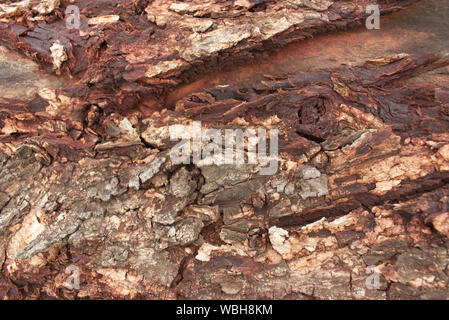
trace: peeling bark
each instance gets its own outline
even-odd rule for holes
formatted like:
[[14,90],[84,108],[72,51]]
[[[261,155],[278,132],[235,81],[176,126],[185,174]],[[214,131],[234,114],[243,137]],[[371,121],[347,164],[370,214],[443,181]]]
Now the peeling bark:
[[[215,87],[188,94],[169,106],[164,101],[166,91],[212,64],[216,68],[242,55],[246,58],[318,32],[348,27],[364,18],[364,1],[310,1],[304,9],[304,1],[230,1],[222,11],[216,2],[171,2],[151,1],[111,1],[111,7],[96,7],[88,1],[75,1],[81,8],[83,21],[81,33],[65,31],[60,15],[68,2],[37,16],[31,4],[21,11],[4,17],[0,25],[0,37],[16,49],[31,54],[42,64],[79,78],[76,85],[58,89],[42,89],[31,99],[0,98],[0,294],[1,298],[204,299],[448,299],[449,263],[449,89],[447,78],[449,55],[446,51],[418,57],[403,54],[371,60],[362,65],[270,77],[255,85]],[[200,120],[204,129],[277,129],[279,133],[278,171],[273,175],[261,175],[264,164],[218,165],[206,163],[174,164],[169,152],[178,141],[170,141],[169,126],[188,125]],[[68,266],[76,266],[80,272],[80,290],[70,290],[64,286]],[[399,9],[414,1],[380,1],[383,12]],[[379,288],[366,288],[367,268],[372,267],[379,276]],[[182,57],[174,44],[163,44],[160,38],[181,35],[176,44],[183,47]],[[265,30],[257,24],[270,24],[270,15],[277,15],[279,30]],[[208,53],[201,51],[195,37],[211,40]],[[161,104],[147,106],[145,94],[155,95]],[[233,38],[225,46],[223,32]],[[246,28],[259,28],[259,33],[245,32]],[[29,19],[39,17],[44,25]],[[254,151],[246,149],[245,159]]]
[[[346,1],[229,1],[224,3],[217,1],[174,2],[165,0],[150,1],[146,0],[126,0],[108,1],[100,6],[89,0],[79,1],[61,1],[60,5],[49,12],[35,17],[31,17],[35,9],[23,10],[11,17],[6,16],[6,22],[0,21],[0,40],[10,47],[24,53],[36,60],[48,71],[80,78],[79,86],[71,89],[71,95],[77,94],[90,104],[105,100],[114,107],[124,111],[133,108],[142,100],[151,100],[150,106],[161,103],[168,89],[193,80],[206,71],[215,70],[265,56],[269,52],[280,48],[291,42],[309,38],[316,34],[353,27],[365,22],[366,6],[372,3],[368,0]],[[67,5],[77,5],[80,10],[80,29],[68,29],[63,18]],[[406,7],[418,0],[378,1],[381,13],[386,14]]]

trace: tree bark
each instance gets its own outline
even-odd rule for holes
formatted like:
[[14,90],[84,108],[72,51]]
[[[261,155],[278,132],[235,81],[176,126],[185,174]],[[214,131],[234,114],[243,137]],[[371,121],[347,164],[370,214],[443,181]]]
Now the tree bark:
[[[4,17],[0,25],[0,39],[10,41],[8,46],[33,56],[44,68],[75,77],[76,84],[59,89],[43,89],[34,98],[0,98],[0,296],[4,298],[242,299],[448,299],[449,223],[449,53],[441,52],[418,57],[402,54],[370,60],[360,66],[332,68],[283,76],[270,76],[256,85],[215,87],[188,94],[171,105],[165,103],[166,94],[179,84],[190,81],[208,68],[247,59],[316,33],[345,28],[361,22],[366,16],[364,1],[236,1],[221,11],[214,0],[200,6],[194,1],[171,6],[169,1],[119,1],[101,9],[90,1],[74,1],[82,10],[81,32],[65,30],[61,14],[69,3],[63,1],[51,11],[37,16],[32,6]],[[225,137],[227,129],[277,130],[279,151],[276,174],[262,175],[266,163],[213,165],[205,161],[176,164],[171,152],[178,142],[170,138],[170,128],[176,125],[191,126],[199,122],[205,129],[216,129]],[[66,288],[67,271],[74,267],[80,272],[80,289]],[[384,13],[407,6],[414,1],[378,1]],[[50,48],[58,40],[66,55],[57,69]],[[119,22],[109,16],[87,22],[88,18],[119,15]],[[245,148],[245,160],[253,156],[254,150]],[[275,142],[272,134],[265,137],[268,147]],[[203,140],[200,148],[205,153],[210,144]],[[40,17],[44,22],[36,23],[29,17]],[[158,103],[148,106],[149,97]]]

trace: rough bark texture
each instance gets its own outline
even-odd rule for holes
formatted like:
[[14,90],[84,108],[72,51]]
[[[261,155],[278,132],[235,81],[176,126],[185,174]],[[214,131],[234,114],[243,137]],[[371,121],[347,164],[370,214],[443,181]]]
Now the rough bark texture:
[[[442,52],[414,58],[404,54],[367,61],[364,65],[273,77],[252,86],[222,86],[186,95],[172,106],[164,105],[165,92],[206,67],[248,57],[314,33],[349,26],[365,16],[364,1],[204,1],[181,2],[108,0],[112,7],[92,5],[90,1],[75,1],[85,18],[119,14],[121,23],[83,25],[81,33],[66,31],[59,16],[68,3],[56,1],[54,9],[37,16],[31,0],[21,11],[2,16],[0,36],[12,47],[30,54],[44,65],[55,65],[49,48],[58,40],[67,56],[57,70],[80,77],[76,85],[61,89],[42,89],[33,99],[0,99],[0,293],[3,298],[113,298],[208,299],[212,298],[337,299],[360,299],[449,298],[449,54]],[[279,168],[275,176],[260,175],[261,165],[173,164],[168,153],[176,141],[170,141],[169,126],[201,121],[205,128],[277,129],[279,133]],[[80,290],[65,289],[66,268],[72,264],[81,269]],[[369,290],[365,283],[367,266],[375,266],[380,275],[380,288]],[[379,1],[385,13],[414,1]],[[158,104],[145,104],[148,93],[158,99]]]
[[[93,103],[106,99],[111,104],[125,110],[135,108],[139,101],[147,100],[147,107],[157,107],[163,100],[166,89],[196,78],[203,72],[213,68],[217,69],[254,58],[294,41],[308,38],[315,34],[352,27],[363,23],[366,16],[366,5],[371,4],[371,0],[343,1],[315,1],[293,0],[289,1],[251,0],[224,1],[218,0],[175,2],[168,0],[61,1],[57,0],[35,1],[28,0],[28,9],[6,11],[0,14],[5,22],[0,22],[0,41],[4,41],[10,48],[18,49],[47,67],[47,71],[67,74],[81,79],[76,90],[83,100]],[[68,5],[76,5],[80,8],[81,20],[80,30],[67,28],[65,19],[61,19]],[[408,6],[418,0],[379,1],[381,13],[388,13]],[[41,3],[39,9],[32,6],[34,2]]]

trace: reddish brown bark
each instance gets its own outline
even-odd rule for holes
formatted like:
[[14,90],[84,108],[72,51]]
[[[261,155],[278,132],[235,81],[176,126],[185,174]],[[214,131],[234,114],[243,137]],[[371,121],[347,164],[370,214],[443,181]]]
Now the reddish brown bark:
[[[164,1],[118,1],[118,6],[102,8],[77,0],[85,17],[119,14],[121,23],[89,27],[89,40],[63,30],[59,16],[67,4],[63,1],[61,7],[44,17],[46,24],[39,27],[25,18],[11,17],[2,22],[0,37],[12,40],[11,46],[28,53],[44,48],[35,58],[44,65],[53,62],[46,47],[56,39],[72,43],[60,71],[79,76],[76,86],[42,90],[33,98],[0,98],[0,294],[2,298],[201,299],[430,299],[448,299],[449,223],[449,111],[448,53],[431,53],[423,56],[397,55],[370,60],[360,66],[332,68],[267,78],[257,84],[217,86],[186,95],[169,105],[164,102],[166,92],[212,63],[215,68],[241,54],[247,58],[308,34],[351,25],[363,17],[365,1],[336,1],[329,8],[290,9],[298,13],[316,11],[334,18],[325,23],[320,19],[289,28],[265,42],[256,37],[243,40],[238,44],[173,73],[143,79],[141,69],[147,71],[163,61],[147,57],[131,63],[124,55],[142,53],[152,46],[169,51],[175,47],[161,44],[161,36],[193,33],[178,26],[194,16],[238,24],[261,11],[261,21],[287,1],[266,1],[254,6],[252,1],[240,1],[242,7],[229,7],[217,14],[214,2],[200,8],[175,7],[174,18],[159,21],[168,6]],[[199,120],[205,128],[275,129],[279,130],[279,168],[275,175],[260,175],[262,164],[244,165],[173,164],[169,152],[176,142],[169,138],[169,125],[187,125]],[[70,290],[64,287],[69,265],[80,270],[80,289]],[[374,267],[380,279],[379,288],[366,287],[367,267]],[[385,1],[384,12],[403,7],[413,1]],[[160,10],[154,21],[145,17],[144,11]],[[154,36],[150,42],[139,41],[148,32]],[[149,95],[161,103],[147,105]],[[44,29],[52,34],[43,42]],[[317,6],[328,1],[311,1]],[[157,56],[158,49],[147,54]]]

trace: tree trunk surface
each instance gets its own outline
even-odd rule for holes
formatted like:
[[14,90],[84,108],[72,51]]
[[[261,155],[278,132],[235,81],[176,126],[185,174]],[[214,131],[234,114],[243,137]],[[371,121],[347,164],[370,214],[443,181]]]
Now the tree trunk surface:
[[[207,72],[216,72],[265,57],[290,43],[304,40],[320,33],[341,32],[365,23],[367,1],[288,1],[218,0],[179,2],[160,0],[116,0],[106,2],[45,0],[24,2],[0,1],[0,41],[9,48],[28,56],[40,65],[42,78],[49,72],[64,80],[64,85],[41,88],[33,96],[0,96],[0,296],[4,299],[86,298],[114,299],[449,299],[449,52],[436,52],[418,55],[397,52],[360,63],[285,74],[264,75],[264,79],[245,84],[231,81],[219,86],[202,87],[175,98],[168,96],[176,89],[199,79]],[[174,153],[180,142],[169,135],[179,128],[188,137],[200,124],[204,135],[210,129],[228,142],[231,129],[257,133],[259,157],[249,144],[243,152],[245,163],[217,163],[215,157],[176,163]],[[234,150],[222,142],[202,140],[195,144],[205,155],[213,148],[220,155]],[[69,29],[64,18],[67,6],[76,5],[80,11],[80,29]],[[381,13],[392,13],[418,1],[378,1]],[[268,151],[277,144],[278,154],[274,162],[263,162],[260,153],[264,141]],[[79,277],[79,288],[67,287],[67,280],[75,269]],[[267,165],[275,166],[276,171],[266,175]]]

